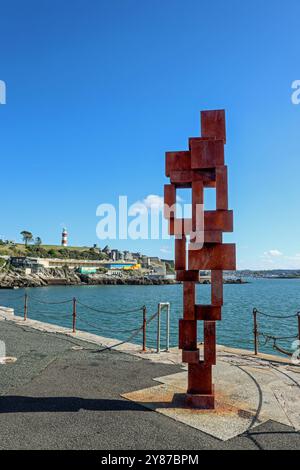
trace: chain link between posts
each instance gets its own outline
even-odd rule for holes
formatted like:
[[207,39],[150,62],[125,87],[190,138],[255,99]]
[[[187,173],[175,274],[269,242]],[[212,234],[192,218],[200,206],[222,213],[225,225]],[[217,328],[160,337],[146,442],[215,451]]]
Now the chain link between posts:
[[[253,310],[253,316],[254,326],[253,330],[254,338],[254,351],[256,356],[258,353],[258,346],[265,346],[271,342],[272,342],[272,348],[277,351],[288,356],[293,356],[293,352],[287,350],[283,347],[277,344],[277,342],[284,341],[300,339],[300,312],[298,311],[297,313],[289,315],[276,315],[268,314],[259,310],[255,307]],[[285,320],[283,319],[298,318],[298,334],[294,335],[284,336],[277,336],[265,333],[259,330],[258,326],[257,315],[260,315],[265,317]],[[263,338],[263,341],[260,339]]]
[[[106,333],[102,330],[109,330],[110,333],[118,333],[123,334],[130,333],[129,338],[125,341],[118,343],[118,345],[130,341],[143,331],[143,350],[145,350],[146,340],[146,328],[157,316],[159,312],[155,312],[150,318],[146,319],[146,305],[126,310],[113,311],[103,310],[100,308],[88,305],[75,298],[52,302],[40,299],[32,295],[25,294],[13,299],[15,302],[23,298],[24,300],[24,308],[23,312],[18,308],[13,310],[19,315],[24,315],[24,321],[27,320],[30,307],[36,303],[40,305],[51,305],[56,306],[60,305],[73,304],[72,314],[73,324],[73,333],[76,333],[76,324],[78,319],[82,324],[86,325],[99,333]],[[114,329],[107,325],[103,324],[99,326],[83,317],[86,312],[82,312],[78,316],[77,306],[83,307],[83,308],[96,313],[108,315],[122,315],[143,312],[143,318],[142,325],[138,327],[129,329]],[[58,318],[70,318],[70,313],[64,312],[52,312],[48,310],[38,310],[39,311],[32,313],[41,313],[46,315],[49,319],[54,320]]]

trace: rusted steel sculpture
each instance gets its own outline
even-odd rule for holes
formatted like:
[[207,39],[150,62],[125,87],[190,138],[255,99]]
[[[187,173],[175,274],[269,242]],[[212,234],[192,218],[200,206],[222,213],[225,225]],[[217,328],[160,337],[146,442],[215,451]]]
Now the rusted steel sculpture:
[[[186,403],[193,407],[210,409],[215,407],[214,386],[212,382],[212,366],[216,364],[216,321],[221,321],[221,310],[223,303],[223,270],[232,270],[236,269],[235,252],[235,244],[222,244],[222,233],[233,231],[233,213],[228,208],[227,168],[224,164],[224,146],[226,142],[225,117],[225,110],[201,111],[201,137],[189,138],[189,151],[166,152],[166,176],[170,178],[170,183],[164,187],[165,215],[169,224],[169,234],[175,236],[175,267],[177,280],[183,282],[183,318],[179,320],[179,347],[182,351],[182,361],[188,364],[188,388],[186,396]],[[211,305],[196,305],[195,286],[199,279],[199,270],[211,270]],[[190,220],[176,217],[176,188],[192,188],[192,215]],[[208,186],[216,189],[216,211],[204,211],[204,190]],[[197,345],[197,323],[201,319],[204,325],[203,356],[201,359]],[[190,240],[187,247],[187,236]]]

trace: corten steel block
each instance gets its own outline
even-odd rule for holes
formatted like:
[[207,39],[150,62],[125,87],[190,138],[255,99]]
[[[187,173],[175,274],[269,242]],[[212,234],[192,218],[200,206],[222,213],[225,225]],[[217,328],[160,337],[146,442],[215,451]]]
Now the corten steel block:
[[179,239],[182,235],[191,236],[190,242],[194,244],[192,249],[198,249],[202,248],[203,243],[222,243],[222,233],[220,230],[210,231],[198,231],[196,232],[192,230],[192,219],[188,219],[170,218],[168,221],[168,231],[169,235],[172,235]]
[[193,141],[210,141],[215,140],[214,138],[206,137],[190,137],[188,140],[189,146],[189,150],[191,153],[192,145],[193,145]]
[[221,140],[210,140],[194,139],[190,141],[191,149],[191,169],[198,169],[213,168],[224,165],[224,142]]
[[170,218],[174,218],[176,215],[176,187],[171,184],[167,184],[169,185],[164,185],[164,217],[168,219]]
[[[206,243],[204,244],[211,243],[222,243],[222,232],[220,231],[206,231],[202,232],[198,232],[197,234],[195,232],[191,232],[190,235],[191,236],[190,240],[189,249],[194,250],[198,250],[202,248],[203,244],[202,242]],[[196,235],[199,235],[198,236],[198,240],[202,240],[201,241],[197,241]]]
[[220,321],[221,319],[221,306],[207,305],[195,305],[195,316],[196,320],[209,321]]
[[195,283],[193,282],[184,282],[183,287],[183,318],[186,320],[195,320]]
[[188,250],[188,266],[190,270],[236,270],[235,244],[208,244],[203,246],[202,250]]
[[215,404],[214,387],[212,387],[212,393],[207,395],[203,394],[186,394],[185,401],[187,406],[191,407],[195,409],[213,409],[215,408]]
[[214,306],[222,306],[223,304],[223,271],[221,270],[212,270],[211,273],[211,304]]
[[175,270],[185,270],[186,268],[186,237],[183,235],[181,239],[176,237],[175,242]]
[[192,219],[182,219],[178,218],[172,219],[171,217],[168,222],[168,229],[169,235],[175,235],[175,237],[178,237],[182,235],[189,235],[192,230]]
[[204,230],[204,213],[203,215],[204,209],[203,204],[204,190],[204,186],[202,181],[193,181],[192,184],[192,226],[193,230]]
[[192,171],[192,181],[196,182],[199,181],[199,182],[203,182],[204,187],[210,187],[212,188],[216,187],[216,172],[214,168],[209,168],[211,169],[190,170]]
[[190,351],[198,349],[197,348],[197,321],[195,320],[188,320],[180,319],[179,322],[179,349],[182,349]]
[[224,167],[220,167],[216,168],[216,209],[219,210],[227,210],[228,208],[228,187],[227,166],[222,166]]
[[203,233],[205,233],[204,238],[204,242],[207,243],[222,243],[222,231],[209,231],[207,230]]
[[218,140],[223,140],[226,144],[226,135],[225,114],[225,110],[211,110],[207,111],[201,111],[201,133],[202,137],[207,137],[214,138]]
[[192,204],[199,204],[203,205],[204,201],[204,190],[203,181],[193,181],[192,184]]
[[165,172],[167,177],[169,177],[171,171],[190,170],[191,168],[191,156],[189,151],[181,151],[177,152],[166,152],[165,164],[166,164]]
[[192,170],[178,171],[180,170],[176,171],[171,171],[170,174],[170,178],[171,184],[175,184],[177,188],[178,187],[186,188],[191,186],[193,179],[193,174]]
[[179,270],[181,271],[176,271],[176,280],[180,282],[199,282],[199,271],[197,270],[193,271],[187,270]]
[[204,321],[204,360],[205,364],[209,364],[214,365],[216,364],[216,325],[215,321]]
[[212,373],[212,366],[201,361],[197,364],[188,364],[188,394],[213,394]]
[[192,230],[192,219],[188,219],[170,218],[168,221],[168,231],[169,235],[175,236],[177,238],[181,238],[182,235],[191,236],[190,242],[193,243],[192,249],[201,249],[204,243],[222,243],[222,231],[218,230],[197,231],[197,233]]
[[217,231],[219,230],[223,232],[233,232],[233,211],[229,210],[217,210],[215,211],[204,211],[204,231]]
[[197,140],[204,142],[208,140],[216,140],[212,137],[189,137],[189,150],[191,153],[193,142],[194,140],[198,141]]
[[195,364],[199,363],[199,349],[193,351],[183,350],[182,351],[182,362],[184,363],[188,363]]
[[204,187],[212,187],[212,188],[216,187],[216,173],[215,169],[206,169],[204,170],[195,170],[173,171],[170,172],[170,182],[179,188],[190,188],[193,182],[203,182]]

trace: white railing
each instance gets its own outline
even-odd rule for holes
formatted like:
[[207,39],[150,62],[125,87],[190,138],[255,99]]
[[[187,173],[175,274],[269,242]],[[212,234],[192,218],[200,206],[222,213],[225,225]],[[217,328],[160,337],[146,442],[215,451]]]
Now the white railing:
[[165,351],[168,352],[169,350],[170,327],[170,303],[168,302],[160,302],[158,305],[157,326],[157,353],[159,353],[161,349],[160,347],[161,339],[161,314],[163,310],[166,310],[166,347]]

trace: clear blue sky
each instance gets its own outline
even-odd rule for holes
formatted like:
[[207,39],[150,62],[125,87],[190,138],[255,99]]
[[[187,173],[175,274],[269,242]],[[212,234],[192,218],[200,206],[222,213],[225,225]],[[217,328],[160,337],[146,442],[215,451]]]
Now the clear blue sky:
[[[164,151],[186,149],[188,136],[199,136],[199,110],[204,109],[225,108],[227,112],[228,142],[226,148],[226,158],[229,169],[229,187],[230,205],[235,215],[235,233],[224,238],[237,243],[238,267],[300,267],[300,221],[299,212],[300,190],[300,107],[291,104],[291,82],[300,78],[299,61],[299,30],[300,4],[298,0],[106,0],[9,0],[0,0],[0,40],[1,48],[0,79],[7,83],[7,105],[0,105],[1,204],[0,235],[17,240],[22,229],[28,229],[48,243],[59,243],[62,224],[68,227],[72,245],[100,243],[96,236],[96,206],[103,202],[116,203],[118,196],[127,194],[131,203],[144,199],[148,194],[162,195],[164,182]],[[148,254],[169,257],[174,241],[116,241],[108,244],[124,249],[139,249]]]

